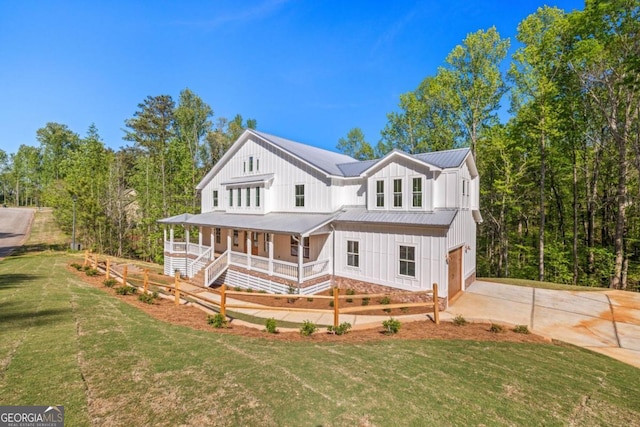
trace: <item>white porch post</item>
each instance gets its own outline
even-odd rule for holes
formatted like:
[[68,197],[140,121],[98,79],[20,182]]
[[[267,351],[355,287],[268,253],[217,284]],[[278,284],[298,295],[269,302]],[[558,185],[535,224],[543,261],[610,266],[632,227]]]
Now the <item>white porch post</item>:
[[163,228],[163,234],[165,246],[166,248],[167,236],[167,232],[166,225],[164,225]]
[[269,265],[268,270],[269,270],[269,274],[272,275],[273,273],[273,263],[274,247],[273,245],[274,235],[270,233],[266,233],[265,236],[268,240],[267,244],[268,248]]
[[246,246],[247,266],[248,269],[251,270],[251,248],[252,242],[251,237],[251,232],[249,231],[245,231],[246,237]]
[[172,253],[173,253],[174,243],[174,226],[175,225],[171,224],[170,229],[170,248],[169,252]]
[[227,265],[231,264],[230,263],[231,258],[232,238],[232,233],[233,233],[232,229],[228,229],[227,232],[227,249],[228,253],[227,260]]
[[188,255],[188,248],[190,241],[190,231],[188,226],[186,226],[185,229],[185,251]]
[[303,283],[303,252],[304,248],[303,243],[304,243],[304,239],[302,236],[298,236],[298,283],[301,284]]
[[210,229],[210,245],[211,247],[210,260],[214,260],[215,258],[215,238],[214,233],[215,229],[216,228],[212,227]]
[[203,227],[201,226],[199,226],[199,240],[198,238],[199,246],[199,255],[203,254],[202,253],[203,234]]

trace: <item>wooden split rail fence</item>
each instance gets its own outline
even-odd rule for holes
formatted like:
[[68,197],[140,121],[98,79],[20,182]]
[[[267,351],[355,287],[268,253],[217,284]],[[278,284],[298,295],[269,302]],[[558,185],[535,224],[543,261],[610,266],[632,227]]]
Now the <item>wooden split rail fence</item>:
[[[201,305],[216,307],[221,315],[226,316],[226,309],[236,309],[301,312],[333,313],[333,321],[334,327],[338,327],[340,314],[354,313],[382,309],[421,307],[433,309],[433,321],[439,325],[439,310],[438,285],[434,282],[432,290],[392,293],[340,295],[338,288],[333,288],[333,295],[309,295],[260,293],[256,292],[251,293],[228,290],[224,284],[217,289],[206,289],[207,293],[219,295],[220,302],[201,296],[202,291],[195,293],[183,289],[182,283],[179,272],[176,273],[172,284],[165,283],[149,280],[149,270],[144,268],[142,279],[133,277],[128,274],[128,266],[124,265],[122,274],[112,269],[109,257],[101,264],[97,254],[91,254],[87,251],[85,255],[85,265],[104,269],[107,281],[112,276],[119,277],[124,285],[134,282],[139,282],[135,287],[141,287],[144,293],[149,293],[149,286],[159,287],[174,295],[174,301],[176,305],[180,304],[182,295],[188,296]],[[282,307],[235,302],[227,303],[227,296],[238,296],[265,297],[295,299],[306,298],[321,299],[333,301],[333,307],[329,309]],[[431,295],[432,301],[369,305],[354,307],[341,307],[341,300],[349,299],[382,298],[398,297],[405,295]]]

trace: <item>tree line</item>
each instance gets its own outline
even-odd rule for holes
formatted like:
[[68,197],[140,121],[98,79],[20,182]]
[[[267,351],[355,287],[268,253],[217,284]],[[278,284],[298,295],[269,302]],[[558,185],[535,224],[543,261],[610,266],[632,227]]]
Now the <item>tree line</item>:
[[[360,128],[355,128],[338,141],[338,149],[360,159],[380,157],[395,147],[410,153],[470,146],[475,156],[481,178],[481,211],[485,222],[478,227],[478,275],[522,278],[623,289],[638,288],[640,277],[640,229],[638,208],[640,201],[640,2],[636,0],[588,0],[583,11],[566,12],[554,7],[542,7],[519,24],[516,38],[519,44],[504,73],[500,67],[506,59],[511,40],[500,37],[495,27],[469,34],[461,45],[454,48],[434,75],[426,77],[416,89],[400,96],[399,111],[388,114],[388,122],[377,145],[368,144]],[[509,119],[505,124],[499,121],[500,102],[509,102]]]
[[211,107],[188,88],[180,93],[177,105],[170,95],[148,96],[138,105],[133,117],[125,121],[125,140],[133,143],[116,151],[109,148],[103,142],[95,125],[90,126],[85,136],[81,137],[62,123],[48,123],[36,132],[39,147],[21,145],[16,153],[8,154],[0,149],[0,201],[17,206],[52,206],[57,222],[67,231],[71,231],[74,206],[76,213],[76,231],[79,241],[89,248],[104,253],[161,262],[163,253],[163,232],[156,220],[186,212],[197,212],[200,206],[195,186],[246,128],[256,128],[256,120],[245,120],[239,114],[230,120],[220,116],[214,120],[214,113]]
[[[484,221],[478,228],[478,275],[521,278],[637,290],[640,277],[640,230],[638,206],[640,199],[640,2],[636,0],[587,1],[584,10],[567,13],[555,7],[542,7],[519,24],[516,38],[520,47],[507,59],[510,43],[493,28],[472,33],[450,52],[435,74],[425,78],[416,89],[401,95],[398,111],[388,114],[388,121],[375,145],[368,143],[361,129],[355,128],[338,141],[337,149],[360,160],[380,157],[397,147],[408,154],[469,146],[475,157],[481,178],[481,210]],[[200,209],[195,185],[246,128],[255,128],[256,120],[213,118],[213,109],[189,89],[183,90],[176,104],[168,95],[148,96],[126,122],[125,139],[133,144],[116,151],[106,148],[93,125],[83,139],[62,124],[50,123],[36,132],[40,147],[21,146],[16,154],[7,155],[0,149],[0,200],[17,205],[46,205],[55,207],[56,219],[70,230],[73,204],[76,197],[79,234],[86,245],[103,252],[157,261],[162,259],[162,232],[157,219]],[[499,114],[508,115],[508,120],[499,120]],[[509,59],[506,70],[501,67]]]

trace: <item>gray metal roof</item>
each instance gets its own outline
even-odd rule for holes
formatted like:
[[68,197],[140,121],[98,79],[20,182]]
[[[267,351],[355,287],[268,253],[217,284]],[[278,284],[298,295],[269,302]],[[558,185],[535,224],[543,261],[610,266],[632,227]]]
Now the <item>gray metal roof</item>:
[[188,220],[184,221],[185,225],[242,229],[276,233],[305,235],[332,221],[336,214],[321,214],[271,213],[263,215],[239,214],[234,214],[219,212],[209,212],[191,216]]
[[360,161],[348,163],[339,164],[338,166],[342,173],[343,177],[356,177],[360,176],[363,172],[375,164],[379,162],[380,159],[376,159],[374,160]]
[[336,222],[347,222],[372,223],[409,225],[443,227],[450,227],[456,214],[456,210],[439,210],[431,212],[404,212],[382,211],[369,211],[365,208],[348,208],[335,219]]
[[272,173],[268,174],[256,175],[245,176],[236,178],[231,178],[220,184],[223,185],[234,185],[243,184],[260,183],[264,183],[269,181],[273,179],[275,175]]
[[457,149],[416,154],[413,155],[415,158],[443,169],[448,168],[454,168],[458,167],[463,163],[470,151],[470,148]]
[[317,147],[307,145],[262,132],[252,130],[250,131],[299,158],[307,162],[330,175],[343,176],[342,170],[337,166],[341,164],[354,162],[355,160],[349,156],[339,153],[322,149]]
[[195,215],[187,213],[186,213],[178,215],[158,220],[158,223],[169,224],[183,224],[187,221],[192,217]]

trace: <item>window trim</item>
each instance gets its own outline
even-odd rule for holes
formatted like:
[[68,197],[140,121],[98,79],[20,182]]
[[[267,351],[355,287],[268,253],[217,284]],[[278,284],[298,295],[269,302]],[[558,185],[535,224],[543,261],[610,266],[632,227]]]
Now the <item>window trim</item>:
[[246,195],[245,200],[246,198],[246,207],[251,207],[251,188],[249,187],[245,189]]
[[[295,207],[300,207],[304,208],[305,206],[305,185],[303,184],[295,184],[294,189],[294,203]],[[298,190],[301,188],[302,191],[301,194],[298,194]]]
[[[297,260],[298,254],[298,242],[295,240],[293,235],[290,236],[291,252],[291,256],[296,258]],[[303,240],[303,258],[309,259],[310,250],[309,249],[309,237],[304,237]]]
[[219,204],[218,191],[219,190],[213,190],[212,195],[212,206],[213,208],[217,208]]
[[254,157],[253,156],[249,156],[249,172],[253,172],[254,161]]
[[[351,240],[349,239],[346,241],[347,245],[346,251],[347,257],[346,264],[347,268],[360,269],[360,262],[359,240]],[[350,244],[355,244],[355,251],[350,251]],[[351,258],[355,260],[355,264],[351,264],[350,261]]]
[[239,230],[235,229],[234,228],[233,233],[232,243],[234,247],[238,247],[239,245]]
[[237,207],[242,207],[242,193],[241,188],[238,188],[237,191]]
[[[417,279],[417,249],[415,245],[405,244],[398,244],[398,275],[402,277]],[[413,259],[408,258],[408,252],[405,253],[406,258],[402,257],[403,248],[411,249],[413,253]],[[410,270],[409,265],[413,264],[413,275],[409,274]],[[405,271],[403,274],[403,263],[406,265]]]
[[230,188],[229,191],[229,207],[233,207],[233,189]]
[[[403,207],[403,179],[401,178],[393,178],[393,201],[392,208],[397,209],[402,209]],[[396,183],[399,183],[400,185],[399,191],[396,191]],[[399,196],[399,200],[400,204],[398,206],[397,202]]]
[[214,233],[214,240],[215,244],[221,244],[221,228],[216,227]]
[[[383,180],[375,180],[375,207],[378,208],[384,208],[385,206],[385,180],[381,179]],[[381,184],[382,190],[383,191],[378,191],[379,189],[378,187],[380,183]]]
[[[420,209],[424,207],[424,193],[423,189],[424,187],[423,183],[424,181],[423,177],[419,176],[420,177],[412,177],[412,188],[411,186],[412,191],[411,206],[416,209]],[[420,188],[416,192],[415,185],[418,181]],[[416,206],[416,197],[418,197],[420,203]]]
[[260,196],[261,190],[259,186],[256,186],[255,189],[256,196],[255,197],[255,203],[256,207],[260,207]]

